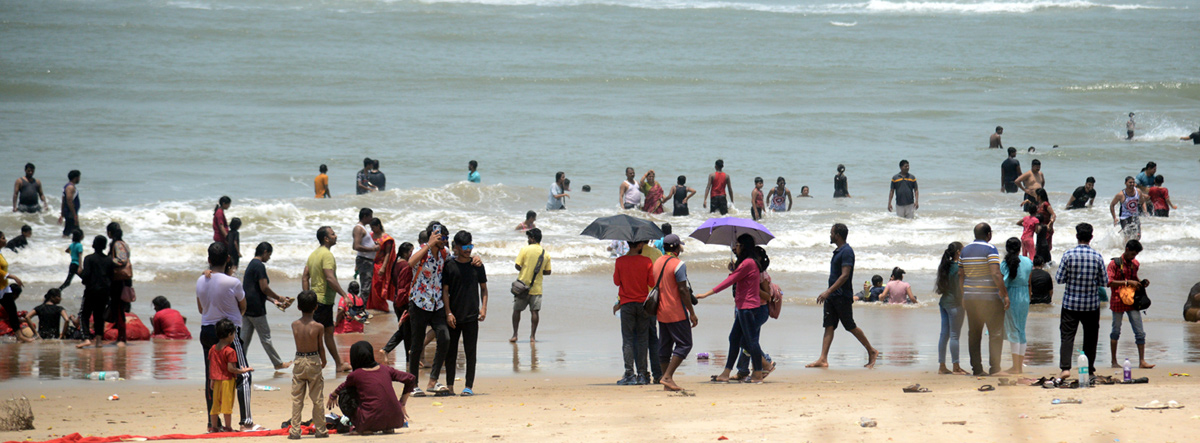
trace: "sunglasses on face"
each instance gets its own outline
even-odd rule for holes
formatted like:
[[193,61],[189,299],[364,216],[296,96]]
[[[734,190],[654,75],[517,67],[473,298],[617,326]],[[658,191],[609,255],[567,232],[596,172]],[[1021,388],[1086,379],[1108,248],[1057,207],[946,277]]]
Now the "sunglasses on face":
[[465,251],[470,251],[473,249],[473,245],[472,244],[469,244],[461,246],[461,249]]

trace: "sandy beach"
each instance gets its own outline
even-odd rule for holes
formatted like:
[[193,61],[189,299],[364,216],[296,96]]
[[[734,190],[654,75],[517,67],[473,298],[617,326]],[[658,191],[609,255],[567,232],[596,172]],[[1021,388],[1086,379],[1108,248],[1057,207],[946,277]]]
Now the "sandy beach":
[[[688,393],[666,393],[657,386],[617,387],[611,377],[568,377],[545,374],[478,379],[476,397],[411,398],[409,405],[412,426],[395,436],[353,437],[357,441],[544,441],[716,441],[723,436],[731,441],[846,441],[947,442],[955,441],[1180,442],[1194,440],[1200,386],[1193,377],[1167,377],[1181,368],[1161,367],[1134,373],[1150,377],[1150,384],[1101,386],[1091,389],[1047,389],[1024,386],[1000,387],[996,378],[936,375],[931,371],[889,368],[876,369],[838,368],[826,370],[781,369],[763,385],[711,383],[694,369],[677,377]],[[75,432],[85,435],[152,435],[204,432],[201,422],[203,393],[196,382],[157,383],[128,381],[120,382],[40,382],[0,387],[5,398],[21,394],[31,398],[37,430],[0,433],[0,439],[40,441]],[[286,392],[254,392],[254,410],[259,422],[274,429],[289,416],[291,396]],[[1133,407],[1154,400],[1178,400],[1186,408],[1174,410],[1138,410]],[[902,393],[902,387],[916,382],[930,389],[930,394]],[[860,427],[861,417],[876,419],[877,428]],[[1056,399],[1082,399],[1083,404],[1051,404]],[[998,386],[994,392],[976,392],[984,383]],[[263,437],[241,441],[279,441],[282,437]],[[341,381],[327,378],[326,394]],[[116,392],[119,403],[102,400]],[[1038,367],[1031,375],[1050,373]]]

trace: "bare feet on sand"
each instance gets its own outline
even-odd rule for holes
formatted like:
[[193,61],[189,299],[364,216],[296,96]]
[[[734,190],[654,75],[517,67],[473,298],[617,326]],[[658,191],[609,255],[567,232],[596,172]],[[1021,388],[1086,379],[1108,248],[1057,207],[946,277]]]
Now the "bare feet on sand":
[[660,380],[660,381],[665,391],[682,391],[683,389],[674,383],[672,379],[664,378]]
[[537,341],[535,336],[530,335],[530,343],[533,343]]
[[1150,369],[1155,367],[1157,365],[1151,364],[1149,363],[1143,360],[1142,360],[1139,365],[1140,368],[1146,369]]
[[953,374],[958,375],[968,375],[970,374],[963,369],[961,367],[955,366],[954,371],[953,369]]
[[511,343],[515,343],[517,342],[517,338],[515,335],[509,339],[509,342]]
[[350,364],[346,362],[343,362],[339,367],[339,372],[351,372],[352,368]]
[[873,349],[869,351],[869,362],[863,367],[869,369],[873,369],[879,355],[879,351]]
[[277,366],[275,366],[275,370],[277,371],[281,371],[288,368],[292,365],[293,362],[289,361],[290,362],[284,362]]
[[93,345],[93,342],[90,340],[86,340],[81,343],[77,345],[76,344],[76,348],[81,349]]
[[825,368],[829,367],[827,361],[823,359],[820,359],[812,363],[805,365],[806,368]]

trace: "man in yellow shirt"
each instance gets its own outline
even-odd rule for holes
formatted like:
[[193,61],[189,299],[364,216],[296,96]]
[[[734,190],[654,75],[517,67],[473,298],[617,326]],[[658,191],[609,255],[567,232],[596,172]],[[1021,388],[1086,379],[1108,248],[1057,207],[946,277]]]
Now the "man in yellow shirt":
[[314,179],[315,193],[316,198],[331,198],[331,194],[329,190],[327,171],[327,166],[323,163],[319,168],[319,175]]
[[336,244],[337,236],[330,226],[321,226],[317,232],[317,238],[321,245],[309,256],[301,277],[302,291],[311,290],[317,294],[318,304],[312,318],[324,327],[325,343],[338,371],[343,372],[350,372],[351,366],[347,363],[343,362],[338,352],[336,343],[334,339],[334,322],[333,313],[337,295],[345,297],[346,293],[341,287],[336,276],[336,262],[330,248]]
[[[543,276],[551,274],[551,259],[540,244],[542,237],[540,229],[534,228],[526,231],[528,245],[521,249],[515,261],[515,266],[519,273],[518,279],[529,282],[530,291],[526,297],[514,297],[512,321],[513,325],[513,334],[509,341],[516,342],[522,312],[527,308],[531,311],[531,329],[530,342],[536,342],[536,332],[539,321],[539,312],[541,308],[543,289]],[[535,275],[535,270],[538,266],[539,259],[542,260],[540,275]]]

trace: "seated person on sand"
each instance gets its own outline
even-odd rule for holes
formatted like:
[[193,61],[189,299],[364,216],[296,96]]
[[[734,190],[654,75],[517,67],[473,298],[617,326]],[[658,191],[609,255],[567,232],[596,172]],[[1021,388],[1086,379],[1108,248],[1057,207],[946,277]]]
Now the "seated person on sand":
[[1200,283],[1197,283],[1190,289],[1189,294],[1185,302],[1183,315],[1186,322],[1200,322]]
[[186,318],[179,311],[172,309],[169,301],[163,296],[157,296],[152,300],[152,304],[156,312],[151,320],[153,328],[152,337],[157,339],[180,340],[191,340],[192,336],[186,325]]
[[[350,417],[354,433],[368,435],[378,432],[391,435],[396,428],[406,427],[408,418],[405,407],[410,394],[416,386],[418,380],[412,374],[395,369],[390,366],[377,364],[379,360],[386,360],[386,354],[382,352],[376,354],[369,342],[360,341],[351,346],[349,357],[353,371],[346,376],[346,381],[339,386],[330,394],[326,408],[330,410],[337,404],[344,415]],[[402,396],[398,400],[394,388],[393,382],[403,384]]]
[[854,301],[865,302],[880,302],[879,298],[885,289],[882,276],[878,275],[874,275],[869,282],[863,282],[863,290],[853,296]]
[[[60,306],[62,301],[61,292],[58,288],[52,288],[44,295],[44,303],[36,307],[24,315],[24,322],[33,330],[37,330],[40,339],[56,339],[65,338],[69,328],[62,325],[78,327],[78,320],[67,314],[65,309]],[[37,321],[33,321],[36,315]]]

